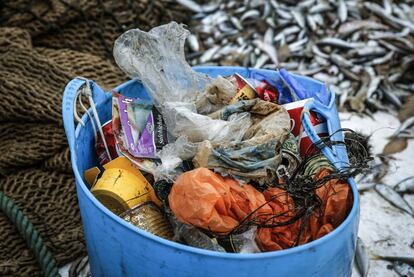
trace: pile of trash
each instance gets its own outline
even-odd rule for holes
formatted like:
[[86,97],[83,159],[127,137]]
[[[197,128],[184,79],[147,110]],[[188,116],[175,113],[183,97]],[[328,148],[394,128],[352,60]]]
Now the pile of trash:
[[310,121],[322,140],[316,144],[312,143],[301,123],[304,106],[311,98],[323,105],[329,104],[332,96],[327,87],[317,92],[303,86],[294,75],[281,68],[271,77],[252,72],[249,76],[235,74],[213,78],[193,70],[185,60],[184,43],[190,33],[180,25],[173,22],[145,32],[138,29],[128,30],[115,41],[114,50],[115,61],[130,77],[139,79],[147,90],[148,97],[127,97],[116,91],[112,91],[112,120],[103,125],[97,119],[96,152],[100,165],[85,171],[84,176],[94,196],[111,211],[135,226],[166,239],[183,243],[195,247],[224,252],[251,253],[286,249],[318,239],[337,228],[348,215],[353,203],[352,191],[346,180],[364,168],[369,157],[361,154],[363,145],[352,139],[355,155],[349,153],[350,165],[340,170],[336,169],[319,150],[323,146],[344,143],[330,140],[326,119],[314,112],[309,112]]

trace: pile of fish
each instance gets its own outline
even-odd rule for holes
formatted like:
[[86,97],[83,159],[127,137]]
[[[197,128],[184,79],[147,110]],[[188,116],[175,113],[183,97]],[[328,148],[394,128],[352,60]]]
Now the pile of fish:
[[412,0],[393,1],[389,0],[378,1],[338,0],[307,0],[303,1],[283,0],[229,0],[204,2],[204,4],[190,0],[176,0],[182,5],[195,13],[189,27],[194,35],[189,38],[187,45],[191,52],[187,57],[193,65],[207,64],[236,65],[260,68],[269,68],[282,67],[300,74],[309,76],[329,84],[339,97],[339,106],[348,110],[369,113],[379,110],[399,109],[405,98],[414,92],[414,10]]

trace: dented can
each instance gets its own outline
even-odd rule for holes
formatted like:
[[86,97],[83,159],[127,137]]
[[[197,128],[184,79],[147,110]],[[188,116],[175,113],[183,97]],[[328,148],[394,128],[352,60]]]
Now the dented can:
[[257,97],[255,89],[248,83],[246,79],[244,79],[241,75],[237,74],[235,74],[227,77],[226,78],[236,86],[237,90],[236,95],[231,99],[230,104],[234,104],[238,101],[245,100],[249,100],[253,99]]
[[173,233],[172,226],[158,207],[151,201],[147,201],[140,204],[120,215],[123,219],[137,227],[158,236],[169,240],[173,240]]
[[[304,130],[301,122],[301,118],[304,106],[310,99],[304,99],[304,100],[292,102],[287,104],[283,105],[289,114],[291,121],[291,131],[293,135],[299,139],[299,150],[301,157],[309,156],[315,153],[317,149],[313,145],[312,141],[308,135]],[[328,136],[328,131],[327,124],[325,119],[318,116],[315,112],[311,111],[310,114],[310,120],[313,126],[317,133],[320,137],[324,137]]]

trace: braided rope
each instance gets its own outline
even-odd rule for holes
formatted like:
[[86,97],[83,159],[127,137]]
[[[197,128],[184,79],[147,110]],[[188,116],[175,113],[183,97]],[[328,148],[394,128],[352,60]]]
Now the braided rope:
[[30,221],[10,198],[0,191],[0,210],[6,214],[7,216],[17,228],[20,233],[25,239],[28,245],[33,252],[45,276],[50,277],[60,276],[58,270],[55,259],[50,251],[46,247],[39,233]]

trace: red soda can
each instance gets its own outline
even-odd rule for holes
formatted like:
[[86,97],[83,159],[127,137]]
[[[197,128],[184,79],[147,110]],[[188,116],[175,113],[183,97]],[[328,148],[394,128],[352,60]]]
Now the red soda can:
[[[301,157],[308,156],[316,152],[316,148],[314,147],[312,142],[305,130],[302,128],[301,118],[304,106],[310,99],[304,99],[304,100],[292,102],[287,104],[283,105],[289,114],[291,119],[291,131],[293,135],[299,139],[299,149]],[[310,111],[310,119],[311,123],[317,134],[321,137],[325,137],[329,134],[327,126],[326,120],[317,116],[316,112]]]
[[255,79],[249,78],[245,80],[249,85],[249,86],[253,88],[259,98],[265,101],[267,101],[277,103],[279,97],[279,93],[276,88],[271,85],[266,81],[264,80],[260,81]]

